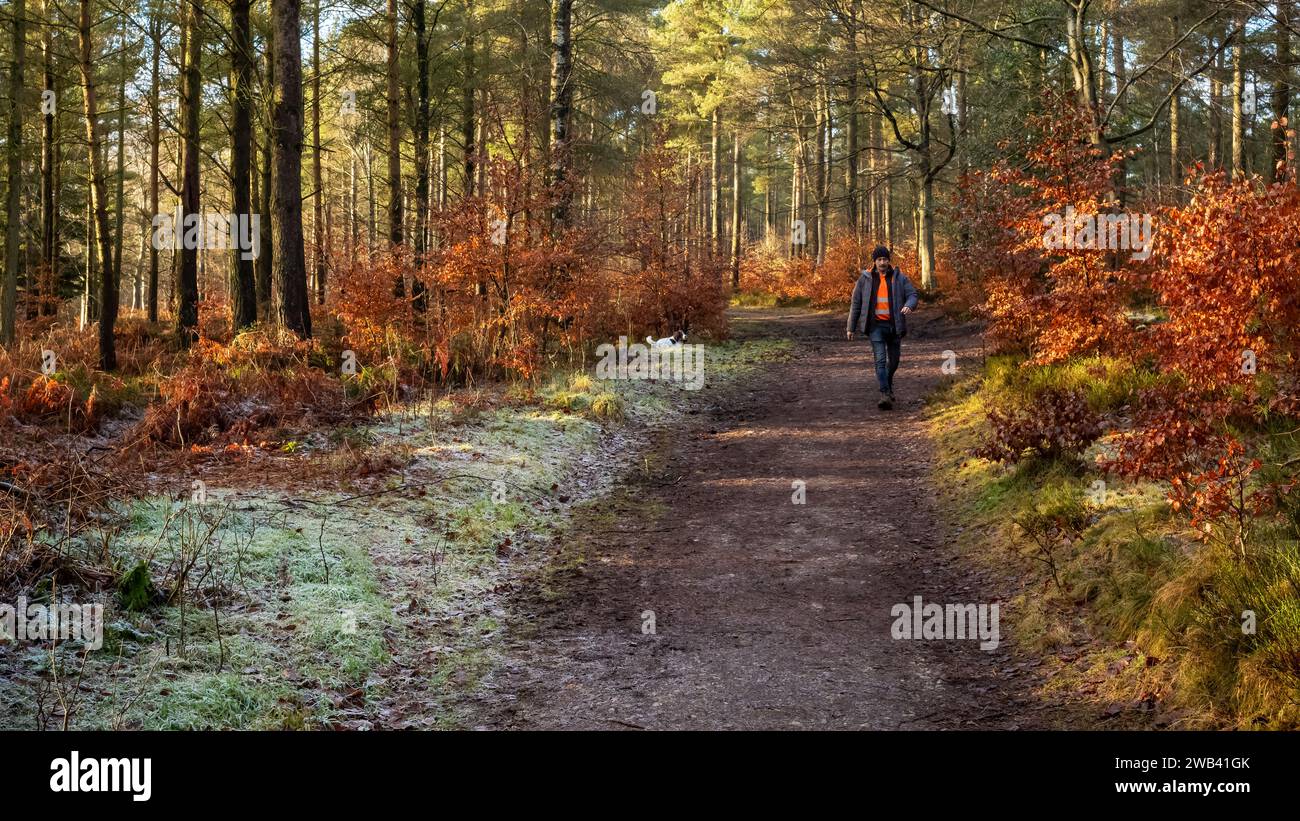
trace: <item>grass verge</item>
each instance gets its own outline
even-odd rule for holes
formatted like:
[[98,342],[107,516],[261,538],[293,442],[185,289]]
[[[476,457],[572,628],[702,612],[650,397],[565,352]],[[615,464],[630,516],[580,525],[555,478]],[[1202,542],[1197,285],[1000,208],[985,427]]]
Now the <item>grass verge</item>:
[[1082,391],[1093,410],[1118,416],[1155,377],[1118,360],[1088,359],[1050,367],[1027,368],[1011,358],[990,358],[978,374],[948,380],[931,398],[927,420],[938,454],[934,477],[961,551],[997,574],[1016,595],[1004,612],[1008,634],[1020,648],[1047,661],[1044,689],[1093,706],[1100,721],[1122,726],[1135,723],[1166,727],[1294,728],[1300,724],[1300,544],[1294,524],[1283,520],[1257,521],[1244,556],[1235,555],[1217,529],[1197,531],[1169,508],[1163,483],[1123,482],[1092,467],[1096,453],[1108,446],[1103,438],[1077,462],[1031,459],[1007,466],[970,455],[989,435],[987,413],[1048,387]]

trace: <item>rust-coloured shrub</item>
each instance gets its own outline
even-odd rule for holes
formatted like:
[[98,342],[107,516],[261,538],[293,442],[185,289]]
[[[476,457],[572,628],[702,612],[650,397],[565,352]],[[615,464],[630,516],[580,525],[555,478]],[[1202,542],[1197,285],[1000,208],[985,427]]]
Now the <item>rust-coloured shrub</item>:
[[991,441],[975,451],[975,455],[1001,462],[1017,463],[1029,456],[1047,459],[1077,459],[1102,433],[1101,419],[1088,405],[1084,395],[1077,391],[1048,388],[1040,392],[1026,407],[1007,411],[993,410],[988,415],[992,430]]

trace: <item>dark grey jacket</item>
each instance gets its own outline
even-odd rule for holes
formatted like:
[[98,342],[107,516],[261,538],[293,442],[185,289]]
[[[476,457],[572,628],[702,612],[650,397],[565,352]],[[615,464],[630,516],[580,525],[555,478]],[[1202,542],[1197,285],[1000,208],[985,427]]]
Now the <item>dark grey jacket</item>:
[[[879,277],[874,267],[864,270],[855,285],[852,297],[851,311],[848,319],[847,330],[856,333],[867,334],[877,321],[875,317],[875,295],[879,286]],[[906,334],[906,316],[900,312],[904,306],[914,310],[918,303],[918,293],[910,281],[897,267],[893,267],[888,286],[891,317],[897,334],[901,337]]]

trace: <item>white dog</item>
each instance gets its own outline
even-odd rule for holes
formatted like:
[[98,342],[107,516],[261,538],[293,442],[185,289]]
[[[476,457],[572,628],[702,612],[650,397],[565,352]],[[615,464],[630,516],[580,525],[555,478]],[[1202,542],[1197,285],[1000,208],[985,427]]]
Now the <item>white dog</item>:
[[672,348],[684,344],[686,337],[686,332],[679,330],[671,336],[663,338],[657,340],[650,336],[646,336],[646,343],[653,348]]

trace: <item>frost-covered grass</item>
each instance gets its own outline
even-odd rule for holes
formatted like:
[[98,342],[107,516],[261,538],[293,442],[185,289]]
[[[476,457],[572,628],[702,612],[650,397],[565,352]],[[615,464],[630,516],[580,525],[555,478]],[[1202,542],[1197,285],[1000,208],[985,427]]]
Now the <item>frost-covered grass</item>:
[[[449,688],[469,686],[491,668],[505,615],[494,592],[511,577],[515,560],[545,561],[529,554],[563,525],[572,506],[611,494],[621,473],[638,463],[645,425],[669,421],[695,400],[788,354],[791,345],[781,339],[708,345],[704,389],[694,393],[668,381],[600,381],[590,371],[555,373],[535,391],[507,392],[507,402],[435,400],[386,412],[364,427],[339,429],[293,458],[304,459],[303,481],[291,487],[265,485],[254,475],[208,481],[206,503],[157,497],[129,501],[109,550],[120,576],[143,562],[157,590],[154,604],[134,612],[107,595],[104,647],[88,656],[85,669],[72,645],[58,653],[60,681],[83,680],[70,725],[74,728],[322,728],[359,719],[381,700],[407,696],[437,708],[433,726],[453,726],[456,719],[442,708]],[[50,681],[48,648],[27,646],[0,648],[0,728],[36,727],[35,685]],[[310,490],[319,469],[341,473],[375,455],[392,456],[390,469],[361,483],[331,482],[329,490]],[[192,559],[186,583],[179,587],[178,569]],[[397,684],[391,675],[395,666],[413,673]]]

